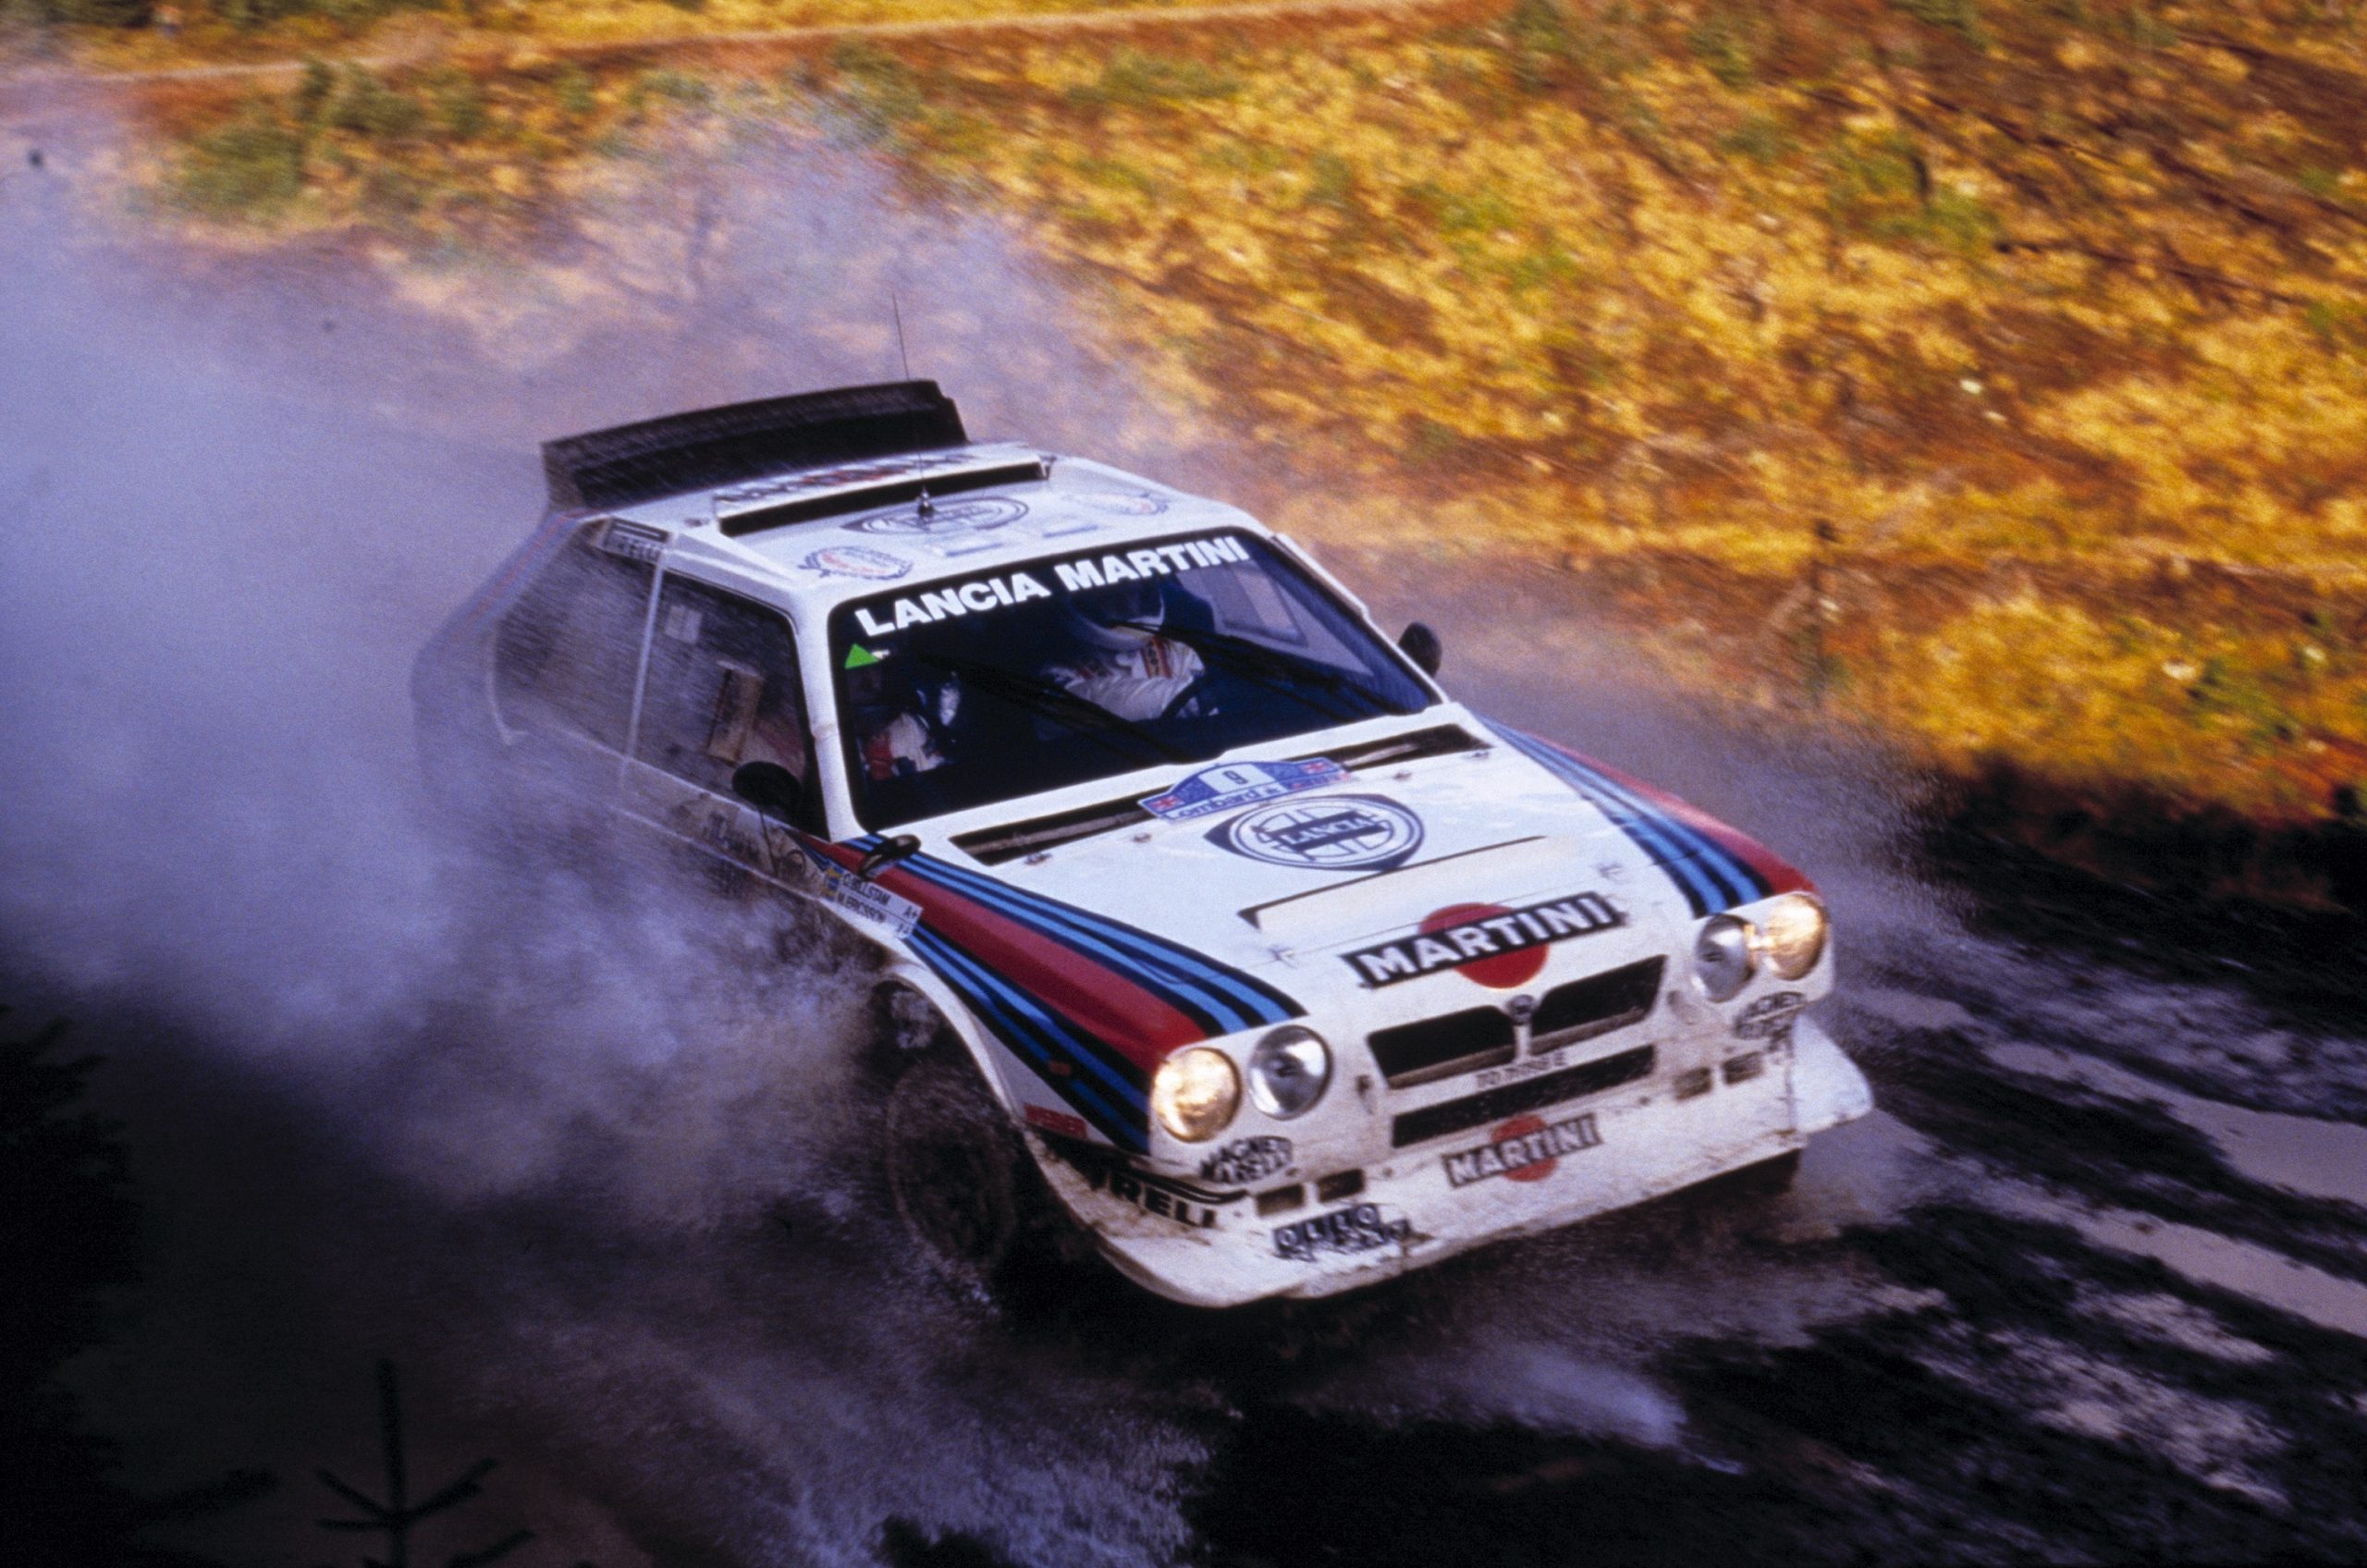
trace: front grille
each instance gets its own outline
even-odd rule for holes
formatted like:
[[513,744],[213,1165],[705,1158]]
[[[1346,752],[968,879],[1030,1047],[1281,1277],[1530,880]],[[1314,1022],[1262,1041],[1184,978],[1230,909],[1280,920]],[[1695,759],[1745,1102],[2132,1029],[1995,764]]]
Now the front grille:
[[1657,999],[1666,960],[1657,956],[1554,987],[1542,998],[1531,1021],[1532,1051],[1551,1049],[1637,1023],[1649,1016]]
[[1603,1091],[1649,1076],[1655,1066],[1655,1048],[1645,1045],[1573,1068],[1493,1088],[1476,1095],[1409,1111],[1393,1118],[1392,1145],[1402,1147],[1492,1123],[1524,1113]]
[[1368,1036],[1368,1044],[1391,1087],[1415,1086],[1512,1060],[1515,1053],[1515,1027],[1509,1016],[1495,1008],[1481,1008],[1460,1011],[1375,1032]]

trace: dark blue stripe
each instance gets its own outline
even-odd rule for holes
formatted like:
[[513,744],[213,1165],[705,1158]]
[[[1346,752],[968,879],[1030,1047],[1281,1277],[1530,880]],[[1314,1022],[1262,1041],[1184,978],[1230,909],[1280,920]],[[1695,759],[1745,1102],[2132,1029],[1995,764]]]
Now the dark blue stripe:
[[[941,940],[915,931],[913,946],[1001,1041],[1024,1059],[1044,1064],[1073,1054],[1107,1074],[1107,1067],[1088,1052],[1057,1050],[1031,1023],[1009,1005],[1021,1001],[1017,993],[993,984],[990,975]],[[1147,1109],[1132,1109],[1113,1105],[1088,1082],[1042,1072],[1038,1075],[1061,1097],[1119,1146],[1132,1152],[1147,1151]]]
[[1032,1032],[1032,1038],[1059,1057],[1074,1057],[1078,1064],[1089,1068],[1117,1094],[1119,1105],[1141,1110],[1147,1108],[1143,1078],[1131,1061],[1109,1052],[1109,1047],[1090,1035],[1080,1031],[1015,985],[994,974],[986,965],[950,942],[934,936],[927,938],[938,949],[935,954],[975,990],[992,998],[1000,1012]]
[[1498,731],[1515,748],[1542,766],[1593,804],[1669,876],[1697,918],[1729,908],[1736,901],[1681,845],[1663,818],[1634,810],[1617,797],[1603,790],[1589,771],[1578,768],[1571,758],[1522,733],[1499,725]]
[[963,887],[942,875],[939,864],[914,865],[916,856],[904,866],[925,881],[972,899],[1024,925],[1031,930],[1123,974],[1157,993],[1210,1034],[1227,1034],[1250,1027],[1257,1020],[1243,1016],[1229,997],[1195,984],[1160,962],[1122,951],[1087,927],[1061,919],[1058,913],[991,884],[985,888]]
[[1293,999],[1263,982],[1180,945],[1094,913],[1031,893],[946,862],[917,856],[942,884],[1077,933],[1082,939],[1090,936],[1133,953],[1137,960],[1164,973],[1172,984],[1219,986],[1233,1006],[1249,1015],[1240,1027],[1282,1022],[1304,1014]]
[[1726,907],[1764,897],[1770,889],[1767,881],[1711,837],[1673,816],[1622,784],[1581,762],[1565,756],[1564,761],[1573,768],[1586,775],[1600,790],[1627,803],[1632,809],[1651,815],[1652,820],[1682,843],[1690,844],[1704,867],[1723,883],[1730,900]]
[[[901,863],[923,880],[977,900],[1082,955],[1119,970],[1189,1016],[1210,1034],[1222,1035],[1305,1015],[1294,999],[1251,976],[1140,930],[921,854]],[[871,848],[877,835],[852,841],[859,849]]]

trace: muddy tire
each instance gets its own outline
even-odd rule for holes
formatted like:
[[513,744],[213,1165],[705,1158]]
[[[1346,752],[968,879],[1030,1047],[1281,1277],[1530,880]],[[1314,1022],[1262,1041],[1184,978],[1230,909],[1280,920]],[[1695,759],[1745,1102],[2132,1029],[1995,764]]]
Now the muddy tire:
[[887,1185],[897,1216],[930,1268],[952,1283],[971,1291],[988,1292],[1009,1268],[1027,1228],[1026,1155],[1004,1115],[966,1061],[936,1053],[912,1063],[897,1079],[888,1096],[883,1121],[883,1161]]

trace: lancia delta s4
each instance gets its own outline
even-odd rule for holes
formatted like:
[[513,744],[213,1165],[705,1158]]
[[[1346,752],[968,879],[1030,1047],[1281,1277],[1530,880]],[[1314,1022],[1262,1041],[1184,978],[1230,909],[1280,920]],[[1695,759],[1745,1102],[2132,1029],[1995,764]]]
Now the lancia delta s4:
[[1867,1083],[1809,1014],[1834,971],[1825,909],[1804,876],[1746,836],[1637,779],[1464,706],[1438,686],[1439,640],[1417,623],[1392,645],[1354,596],[1295,545],[1239,510],[1094,462],[1016,444],[975,444],[935,383],[907,382],[738,404],[569,438],[545,447],[551,506],[541,526],[423,652],[412,685],[430,782],[502,811],[651,839],[850,934],[874,968],[878,1174],[896,1211],[930,1259],[987,1284],[1048,1225],[1079,1234],[1150,1291],[1208,1306],[1330,1293],[1738,1171],[1784,1182],[1808,1138],[1870,1109]]

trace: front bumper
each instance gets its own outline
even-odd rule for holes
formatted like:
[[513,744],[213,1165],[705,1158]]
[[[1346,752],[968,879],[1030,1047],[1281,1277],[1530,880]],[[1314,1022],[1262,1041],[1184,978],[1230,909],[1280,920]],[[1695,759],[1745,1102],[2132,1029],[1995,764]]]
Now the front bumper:
[[1270,1296],[1318,1297],[1372,1283],[1496,1240],[1540,1231],[1650,1199],[1802,1147],[1809,1136],[1872,1109],[1865,1078],[1823,1030],[1804,1017],[1794,1025],[1789,1047],[1771,1047],[1764,1072],[1739,1082],[1717,1081],[1709,1092],[1680,1099],[1671,1080],[1650,1080],[1547,1109],[1512,1124],[1402,1151],[1365,1169],[1361,1194],[1260,1217],[1252,1193],[1218,1194],[1138,1170],[1082,1169],[1052,1154],[1041,1161],[1047,1179],[1118,1268],[1158,1294],[1196,1305],[1231,1306]]

